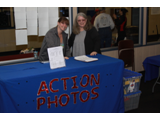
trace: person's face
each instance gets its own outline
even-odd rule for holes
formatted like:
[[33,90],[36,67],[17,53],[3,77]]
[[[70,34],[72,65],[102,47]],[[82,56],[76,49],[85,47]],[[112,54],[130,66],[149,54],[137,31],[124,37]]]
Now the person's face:
[[123,15],[123,13],[120,9],[119,11],[119,14],[122,15]]
[[58,26],[60,30],[65,31],[67,29],[68,25],[64,22],[58,22]]
[[97,11],[96,14],[97,15],[101,12],[99,11]]
[[78,17],[77,22],[79,26],[79,27],[84,28],[85,24],[86,26],[87,19],[83,18],[85,17],[79,16]]

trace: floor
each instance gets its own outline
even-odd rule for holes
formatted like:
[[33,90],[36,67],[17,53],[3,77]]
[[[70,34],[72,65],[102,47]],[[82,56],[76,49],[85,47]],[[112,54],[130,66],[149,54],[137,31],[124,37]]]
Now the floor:
[[160,113],[160,84],[158,84],[155,86],[154,93],[152,93],[152,88],[156,80],[157,79],[154,79],[150,81],[144,82],[144,79],[145,71],[139,73],[143,74],[142,75],[142,76],[140,84],[140,88],[138,88],[142,91],[141,92],[138,108],[133,110],[126,111],[125,113]]

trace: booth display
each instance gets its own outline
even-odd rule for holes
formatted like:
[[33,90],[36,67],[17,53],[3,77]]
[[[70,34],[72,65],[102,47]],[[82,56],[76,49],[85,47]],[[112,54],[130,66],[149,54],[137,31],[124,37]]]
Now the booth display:
[[87,62],[77,61],[72,57],[65,61],[66,63],[66,67],[59,68],[55,69],[50,69],[49,63],[43,64],[39,62],[35,62],[19,64],[14,65],[0,66],[0,112],[3,113],[113,113],[124,112],[124,104],[123,81],[123,75],[124,65],[123,61],[118,59],[98,54],[92,57],[98,58],[98,61]]

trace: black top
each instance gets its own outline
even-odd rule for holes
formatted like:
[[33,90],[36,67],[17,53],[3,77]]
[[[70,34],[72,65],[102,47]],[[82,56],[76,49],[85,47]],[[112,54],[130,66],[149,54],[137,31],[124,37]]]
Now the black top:
[[[42,61],[47,61],[49,60],[48,53],[47,49],[53,47],[61,46],[60,45],[60,39],[58,35],[57,27],[53,27],[55,28],[50,29],[46,34],[42,43],[42,44],[39,56],[39,60]],[[64,56],[70,57],[71,56],[70,54],[70,50],[67,43],[68,38],[67,38],[68,36],[69,35],[64,32],[62,32],[63,37],[63,41],[64,45],[63,52]]]
[[[86,55],[88,55],[92,52],[95,51],[100,54],[101,54],[100,47],[100,37],[98,32],[95,27],[91,27],[93,28],[87,31],[86,30],[86,34],[84,42]],[[73,31],[68,41],[68,44],[70,48],[74,46],[73,45],[75,38],[76,34],[74,34]],[[73,50],[72,53],[74,52]]]
[[123,15],[121,16],[116,19],[115,18],[115,23],[117,27],[119,33],[120,32],[125,31],[125,29],[127,22],[127,18]]

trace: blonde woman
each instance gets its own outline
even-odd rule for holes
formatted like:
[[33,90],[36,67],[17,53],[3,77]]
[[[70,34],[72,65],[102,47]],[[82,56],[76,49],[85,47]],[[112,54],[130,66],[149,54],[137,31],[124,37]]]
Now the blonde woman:
[[100,47],[100,40],[98,32],[95,27],[93,27],[89,20],[88,20],[86,15],[83,13],[78,13],[75,19],[73,27],[73,31],[69,39],[68,44],[71,49],[72,46],[72,56],[88,55],[92,55],[91,56],[98,54],[97,53],[101,54]]

